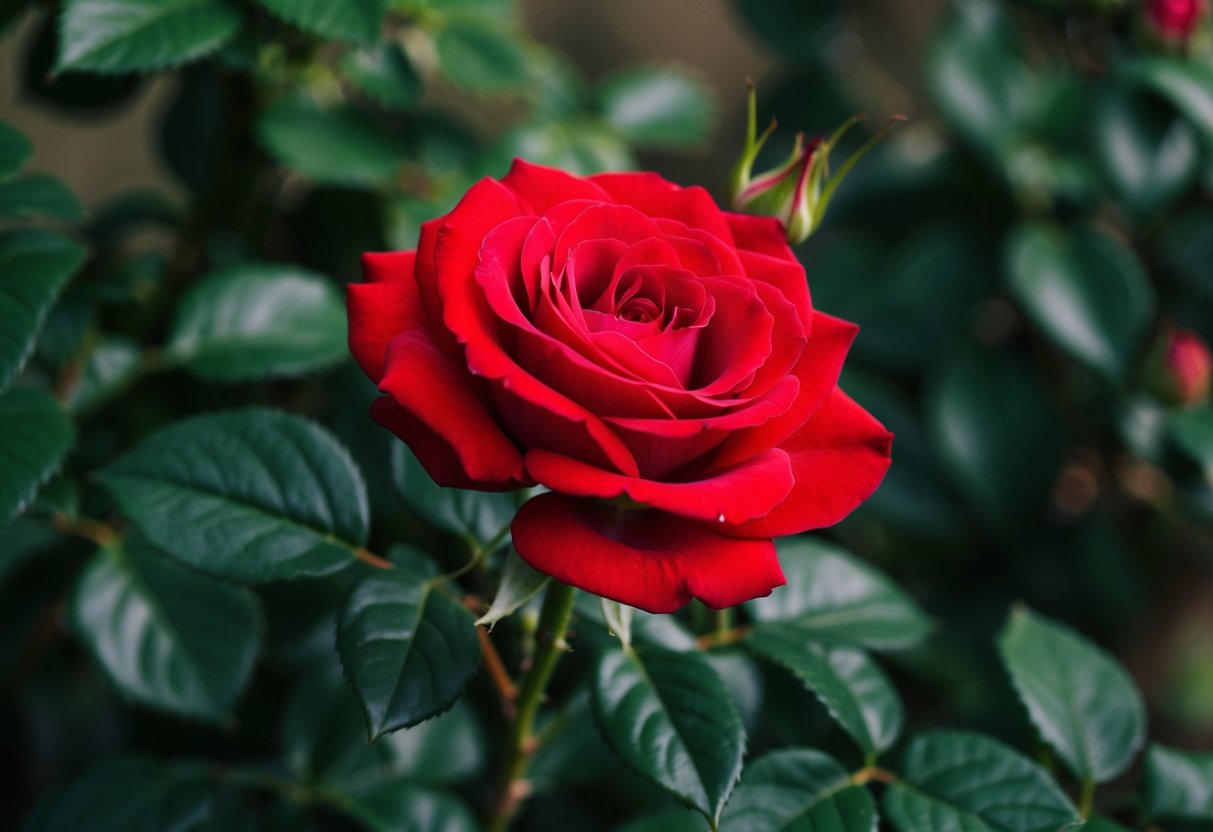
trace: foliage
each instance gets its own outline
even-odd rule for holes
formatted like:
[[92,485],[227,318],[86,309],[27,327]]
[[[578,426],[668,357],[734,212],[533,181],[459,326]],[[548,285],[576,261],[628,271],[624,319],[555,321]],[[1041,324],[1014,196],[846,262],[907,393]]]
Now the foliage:
[[[1213,56],[1200,38],[1176,51],[1142,34],[1133,3],[958,1],[936,24],[921,69],[931,109],[855,171],[803,254],[817,307],[862,325],[842,385],[896,433],[892,472],[873,500],[834,531],[779,542],[788,585],[737,610],[654,616],[580,596],[532,571],[510,550],[509,521],[526,496],[441,489],[365,412],[375,394],[348,358],[341,285],[355,279],[361,251],[414,247],[419,226],[516,154],[578,172],[663,163],[710,140],[720,103],[695,70],[667,63],[620,67],[592,86],[567,59],[531,39],[512,0],[66,0],[5,6],[44,47],[28,49],[27,93],[43,103],[96,117],[130,97],[145,76],[176,80],[157,138],[183,199],[137,191],[84,207],[59,178],[28,168],[36,150],[20,130],[0,120],[0,674],[8,790],[0,824],[31,829],[470,829],[809,830],[1184,830],[1213,828],[1213,755],[1192,748],[1213,740],[1208,640],[1176,649],[1167,592],[1213,582],[1213,406],[1172,406],[1161,396],[1156,342],[1177,325],[1213,341]],[[778,58],[769,96],[781,120],[823,128],[864,104],[831,63],[857,35],[843,3],[736,0],[737,19]],[[503,107],[512,118],[478,133],[449,104]]]

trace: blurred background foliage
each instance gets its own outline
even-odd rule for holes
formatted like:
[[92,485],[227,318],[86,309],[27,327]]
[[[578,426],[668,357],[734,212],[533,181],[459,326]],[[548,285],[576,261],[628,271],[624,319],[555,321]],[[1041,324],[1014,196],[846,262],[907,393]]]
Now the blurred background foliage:
[[[1187,750],[1213,746],[1213,425],[1205,344],[1213,338],[1213,75],[1208,22],[1181,43],[1153,32],[1136,0],[968,0],[941,2],[766,0],[703,3],[476,0],[124,0],[4,1],[0,129],[0,271],[35,262],[39,279],[0,298],[6,328],[32,309],[33,355],[0,339],[0,389],[20,370],[22,381],[0,400],[0,429],[29,453],[30,481],[0,495],[0,773],[0,827],[97,761],[126,751],[255,764],[241,776],[289,796],[290,778],[363,797],[383,770],[422,806],[439,783],[477,799],[496,722],[491,691],[481,678],[450,714],[367,747],[359,712],[332,663],[332,623],[347,577],[238,589],[160,566],[146,543],[129,542],[126,557],[164,597],[200,599],[194,626],[229,638],[229,677],[185,704],[120,676],[89,628],[77,583],[113,580],[90,560],[90,543],[57,532],[114,509],[91,475],[153,429],[212,408],[267,403],[313,416],[349,447],[368,484],[375,552],[405,540],[453,570],[510,508],[445,502],[419,485],[411,461],[365,414],[374,391],[347,357],[340,286],[356,278],[362,251],[414,248],[420,222],[447,210],[477,177],[503,174],[514,155],[577,172],[643,167],[720,194],[741,140],[745,75],[757,80],[764,116],[781,122],[767,161],[783,157],[795,132],[825,133],[855,112],[911,118],[844,183],[822,230],[801,248],[816,306],[862,326],[842,384],[896,433],[893,467],[878,495],[828,536],[887,572],[937,620],[935,637],[889,660],[910,730],[940,726],[980,728],[1028,749],[1037,744],[991,645],[1017,600],[1081,630],[1116,654],[1145,694],[1153,738]],[[603,629],[591,604],[554,688],[569,726],[534,762],[542,794],[522,817],[524,829],[604,829],[662,803],[654,790],[620,768],[597,738],[578,684]],[[798,743],[851,750],[812,696],[739,652],[712,654],[751,727],[751,751]],[[344,805],[250,798],[235,782],[212,799],[212,829],[341,827]],[[111,770],[96,795],[137,782],[159,797],[163,820],[192,817],[199,799],[144,759]],[[1193,339],[1192,364],[1173,359],[1179,332]],[[711,629],[700,609],[667,626]],[[370,798],[346,813],[375,828]],[[491,597],[495,565],[470,588]]]

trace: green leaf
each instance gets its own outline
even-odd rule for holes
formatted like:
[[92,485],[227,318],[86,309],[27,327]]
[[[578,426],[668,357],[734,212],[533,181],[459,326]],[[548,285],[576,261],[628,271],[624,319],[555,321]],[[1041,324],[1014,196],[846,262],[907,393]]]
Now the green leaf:
[[1134,831],[1105,817],[1097,815],[1093,815],[1088,818],[1086,823],[1081,826],[1082,832],[1132,832]]
[[907,749],[901,768],[904,778],[890,785],[882,798],[886,817],[902,832],[1058,832],[1079,826],[1083,821],[1066,795],[1040,766],[1001,743],[978,734],[962,732],[933,732],[916,738]]
[[1135,217],[1148,217],[1166,208],[1196,181],[1200,170],[1200,148],[1194,127],[1171,107],[1154,97],[1114,89],[1104,96],[1092,132],[1097,161],[1104,177],[1120,200]]
[[166,360],[183,363],[188,370],[204,378],[225,381],[239,381],[278,376],[296,376],[335,364],[347,355],[346,317],[339,290],[328,279],[293,266],[265,264],[241,264],[220,269],[193,285],[183,298],[171,329],[165,353]]
[[861,649],[807,639],[802,631],[792,626],[775,624],[758,624],[748,636],[743,644],[755,653],[786,668],[820,699],[833,719],[853,738],[867,757],[874,757],[892,746],[899,734],[904,720],[904,709],[896,691],[878,665]]
[[236,33],[243,21],[239,12],[222,0],[67,0],[60,19],[58,60],[54,71],[81,70],[103,73],[121,73],[162,69],[186,63],[216,50]]
[[406,779],[412,782],[437,785],[457,782],[476,775],[483,768],[483,740],[471,709],[461,702],[444,715],[368,743],[361,708],[336,666],[307,674],[288,702],[283,725],[286,763],[301,780],[346,794],[362,793],[390,780]]
[[1130,250],[1113,239],[1091,228],[1063,229],[1041,223],[1020,225],[1008,240],[1006,254],[1006,277],[1010,288],[1033,321],[1061,347],[1114,380],[1123,376],[1140,338],[1153,313],[1154,297],[1143,269]]
[[517,510],[514,492],[480,492],[436,485],[409,448],[402,443],[392,443],[392,465],[393,479],[398,491],[421,517],[446,530],[479,544],[484,544],[492,540],[510,524]]
[[495,23],[474,16],[453,18],[437,33],[436,46],[439,70],[454,84],[474,92],[498,92],[523,87],[528,80],[526,60],[515,33]]
[[534,570],[511,548],[508,553],[496,594],[488,610],[474,623],[478,626],[486,626],[491,630],[495,624],[528,603],[547,583],[548,577]]
[[103,762],[72,782],[67,788],[45,798],[24,828],[25,832],[128,832],[186,832],[200,828],[210,815],[212,799],[202,769],[144,757],[120,757]]
[[700,78],[683,69],[671,67],[639,67],[616,72],[604,79],[598,90],[599,107],[606,122],[626,139],[635,144],[668,147],[682,147],[700,145],[708,139],[715,121],[716,103],[710,87]]
[[617,828],[614,832],[704,832],[704,820],[698,813],[688,810],[675,808],[663,811],[634,820],[621,827]]
[[783,829],[801,832],[876,832],[878,817],[872,797],[866,788],[851,784],[849,774],[832,758],[818,751],[806,749],[790,749],[771,753],[747,766],[723,816],[721,828],[733,832],[778,832]]
[[294,24],[307,31],[328,39],[361,42],[370,42],[377,38],[385,9],[385,0],[343,0],[337,3],[330,0],[255,0],[258,4],[290,23]]
[[748,602],[747,609],[759,622],[787,622],[793,624],[807,637],[818,636],[842,639],[872,649],[900,649],[918,644],[929,634],[932,624],[924,612],[886,576],[839,547],[810,536],[779,539],[776,545],[788,585],[775,589],[769,596]]
[[343,800],[343,809],[362,823],[366,829],[377,832],[478,832],[479,827],[473,814],[463,801],[451,793],[404,781],[390,781]]
[[740,773],[745,741],[744,727],[725,686],[698,652],[676,652],[654,647],[640,647],[632,651],[607,649],[600,658],[592,687],[593,707],[596,721],[607,742],[624,763],[704,815],[714,827]]
[[83,209],[70,189],[58,178],[46,174],[35,173],[22,175],[4,182],[0,182],[0,218],[33,219],[44,217],[57,220],[74,221],[82,219],[84,215]]
[[408,109],[413,107],[421,95],[422,81],[401,47],[395,43],[381,43],[367,48],[351,52],[341,61],[341,70],[360,92],[382,106],[395,109]]
[[1199,61],[1168,57],[1153,57],[1134,61],[1123,68],[1125,76],[1169,100],[1173,105],[1186,115],[1203,134],[1207,142],[1213,142],[1213,66]]
[[1188,752],[1153,744],[1146,753],[1142,791],[1142,807],[1145,817],[1152,821],[1165,820],[1213,823],[1213,752]]
[[25,135],[6,121],[0,119],[0,180],[6,179],[17,173],[28,161],[33,153],[33,146]]
[[38,489],[59,467],[64,456],[72,446],[74,435],[73,425],[61,408],[49,395],[39,389],[18,387],[0,395],[0,530],[32,501]]
[[62,288],[84,259],[84,250],[77,244],[60,235],[45,231],[24,230],[0,236],[0,319],[5,323],[0,329],[0,391],[4,390],[21,369],[33,348],[36,338],[49,311]]
[[1206,479],[1213,481],[1213,406],[1205,406],[1200,408],[1179,410],[1170,414],[1167,420],[1167,431],[1172,442],[1201,468]]
[[76,414],[92,410],[111,400],[114,396],[126,389],[139,375],[143,367],[143,352],[136,343],[120,336],[102,338],[91,348],[84,363],[78,383],[72,390],[65,404],[72,413]]
[[298,171],[318,184],[369,186],[384,184],[391,180],[405,157],[404,149],[398,142],[360,112],[352,109],[323,110],[308,101],[292,97],[279,100],[262,113],[256,126],[259,137],[270,152],[283,164]]
[[1145,740],[1145,716],[1143,702],[1132,680],[1109,655],[1065,626],[1022,608],[1014,610],[999,639],[999,650],[1018,693],[1039,733],[1078,778],[1099,783],[1113,779],[1126,769]]
[[997,4],[989,2],[970,2],[956,6],[947,22],[941,27],[925,58],[926,81],[940,114],[959,134],[988,152],[996,153],[1013,138],[1026,118],[1033,99],[1033,79],[1009,34],[1013,29],[1004,19]]
[[435,589],[434,583],[402,568],[365,577],[353,587],[339,615],[337,643],[343,665],[362,706],[371,738],[404,727],[412,726],[453,706],[477,668],[481,654],[472,615],[461,603]]
[[78,637],[117,687],[131,698],[158,709],[214,721],[225,719],[249,680],[259,645],[260,616],[256,598],[249,590],[224,584],[177,566],[148,547],[132,543],[99,551],[83,573],[69,601]]
[[[926,399],[928,425],[939,456],[949,469],[959,494],[966,496],[986,521],[1005,533],[1014,529],[1018,521],[1033,511],[1043,496],[1048,494],[1061,458],[1061,426],[1034,370],[1010,354],[990,351],[962,351],[955,354],[929,383]],[[1031,447],[1032,454],[1022,452]]]
[[365,543],[368,524],[367,494],[362,478],[348,453],[323,428],[290,414],[260,409],[245,409],[202,415],[155,432],[97,476],[140,530],[159,548],[195,569],[233,581],[258,582],[330,574],[352,563],[352,551]]
[[579,121],[564,122],[539,120],[524,124],[504,134],[494,146],[489,156],[494,170],[505,169],[513,158],[520,157],[536,163],[556,167],[578,175],[587,175],[600,172],[635,169],[636,163],[624,141],[595,122]]

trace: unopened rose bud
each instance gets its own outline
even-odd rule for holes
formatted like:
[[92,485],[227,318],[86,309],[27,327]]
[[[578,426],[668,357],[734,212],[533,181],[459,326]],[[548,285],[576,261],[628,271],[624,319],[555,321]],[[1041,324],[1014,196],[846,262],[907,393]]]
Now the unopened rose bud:
[[1208,401],[1213,383],[1213,356],[1204,340],[1189,330],[1178,329],[1169,334],[1165,343],[1162,359],[1163,373],[1161,388],[1165,396],[1176,403],[1188,406],[1202,404]]
[[1155,35],[1167,42],[1175,43],[1185,41],[1193,34],[1206,10],[1206,0],[1145,0],[1143,10],[1145,20]]
[[802,243],[819,227],[837,187],[858,161],[889,133],[893,125],[905,117],[897,116],[883,129],[846,160],[835,173],[830,171],[830,154],[850,128],[861,120],[861,116],[851,117],[827,139],[817,137],[806,143],[803,134],[798,134],[791,154],[775,168],[757,175],[753,173],[753,166],[761,149],[776,127],[774,120],[760,136],[757,132],[756,89],[750,84],[745,148],[731,174],[728,195],[733,209],[749,214],[775,217],[783,222],[790,244]]

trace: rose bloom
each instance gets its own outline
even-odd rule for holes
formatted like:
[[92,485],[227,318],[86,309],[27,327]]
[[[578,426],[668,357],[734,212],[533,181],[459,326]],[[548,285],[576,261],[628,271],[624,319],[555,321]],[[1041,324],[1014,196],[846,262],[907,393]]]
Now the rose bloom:
[[450,213],[423,225],[416,251],[365,254],[365,282],[348,287],[349,335],[352,354],[384,395],[371,405],[373,418],[405,441],[439,485],[499,492],[539,484],[551,490],[525,502],[511,525],[514,547],[529,565],[566,583],[651,612],[671,612],[694,598],[718,609],[766,594],[785,582],[771,538],[836,524],[874,491],[889,466],[892,435],[836,383],[857,327],[813,308],[803,268],[789,248],[779,221],[721,211],[702,187],[681,188],[652,173],[613,173],[582,178],[517,160],[506,177],[477,182]]
[[1164,362],[1166,387],[1176,402],[1186,405],[1199,405],[1209,400],[1213,381],[1213,357],[1204,341],[1196,333],[1181,329],[1172,333],[1166,347]]
[[1204,0],[1145,0],[1145,15],[1156,32],[1164,38],[1175,40],[1186,39],[1194,30],[1204,9]]

